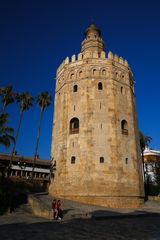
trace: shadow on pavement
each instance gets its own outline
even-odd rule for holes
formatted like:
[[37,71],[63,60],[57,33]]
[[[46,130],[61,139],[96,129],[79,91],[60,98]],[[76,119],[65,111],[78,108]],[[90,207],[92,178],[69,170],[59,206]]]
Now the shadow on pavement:
[[[160,239],[160,214],[144,212],[142,211],[135,211],[132,215],[128,214],[122,214],[112,215],[115,213],[111,211],[94,211],[90,213],[91,218],[75,218],[68,220],[56,221],[52,220],[48,220],[36,217],[31,215],[30,219],[23,219],[23,222],[16,222],[21,220],[16,218],[16,214],[15,217],[15,223],[7,223],[7,221],[0,225],[0,235],[2,239],[9,240],[27,240],[28,238],[36,240],[52,240],[56,239],[57,240],[61,239],[66,240],[91,239],[96,240],[103,239],[107,239],[111,240],[116,239],[121,240],[125,239],[129,240],[131,239],[135,240],[152,239],[156,240]],[[96,218],[97,215],[101,215],[101,218]],[[96,221],[100,219],[102,221]],[[14,217],[14,214],[11,216]]]

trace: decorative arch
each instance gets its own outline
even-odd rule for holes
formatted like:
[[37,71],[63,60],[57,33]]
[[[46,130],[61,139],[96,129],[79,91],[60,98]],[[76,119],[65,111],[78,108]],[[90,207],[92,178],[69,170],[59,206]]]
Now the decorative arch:
[[73,78],[74,80],[75,75],[73,71],[71,74],[70,72],[70,77],[68,78],[72,80]]
[[106,69],[102,69],[101,74],[103,75],[101,76],[106,76]]
[[70,127],[70,134],[74,134],[79,133],[79,119],[75,117],[71,119],[70,122],[69,129]]
[[91,71],[92,76],[99,76],[99,70],[97,68],[93,68]]
[[122,120],[121,123],[121,128],[122,134],[127,135],[128,135],[128,124],[126,120]]

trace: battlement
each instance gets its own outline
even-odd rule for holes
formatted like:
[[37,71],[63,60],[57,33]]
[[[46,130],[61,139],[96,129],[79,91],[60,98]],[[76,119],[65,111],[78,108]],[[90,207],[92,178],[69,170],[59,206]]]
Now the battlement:
[[108,57],[106,57],[106,54],[103,50],[99,55],[98,52],[92,52],[94,53],[87,51],[89,52],[85,52],[85,54],[80,53],[77,55],[75,55],[75,54],[70,57],[72,58],[70,58],[67,56],[62,62],[57,70],[57,74],[62,70],[64,66],[70,64],[70,63],[74,63],[78,61],[82,61],[89,58],[98,59],[107,60],[119,63],[126,67],[129,67],[128,61],[124,59],[121,56],[120,58],[117,54],[113,54],[110,50],[108,53]]

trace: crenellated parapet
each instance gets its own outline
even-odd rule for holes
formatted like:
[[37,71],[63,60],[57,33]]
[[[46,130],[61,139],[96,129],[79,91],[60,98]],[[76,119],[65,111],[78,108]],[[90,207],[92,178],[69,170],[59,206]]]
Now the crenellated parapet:
[[69,65],[67,64],[78,63],[80,61],[85,61],[83,60],[91,59],[105,60],[110,62],[114,62],[122,65],[123,66],[128,68],[129,66],[128,61],[120,57],[116,54],[114,54],[110,51],[108,52],[108,56],[106,56],[106,52],[105,51],[101,51],[100,55],[98,52],[91,52],[87,51],[83,54],[84,53],[80,53],[77,55],[72,55],[70,59],[68,56],[62,61],[62,62],[57,70],[57,74],[62,70],[64,66]]
[[[56,91],[58,91],[62,86],[68,82],[81,81],[79,80],[92,79],[100,79],[102,78],[107,80],[108,79],[113,79],[129,86],[134,87],[134,84],[133,75],[128,64],[127,60],[124,59],[116,54],[114,54],[110,51],[106,57],[106,52],[102,51],[99,55],[97,52],[87,52],[87,50],[84,54],[80,53],[76,55],[75,54],[70,58],[67,56],[63,61],[59,67],[57,71],[56,81],[57,79]],[[99,62],[100,64],[101,62],[101,68],[100,66]]]
[[108,54],[108,58],[110,61],[114,61],[123,65],[127,67],[129,67],[128,61],[126,60],[121,57],[120,58],[117,54],[113,54],[110,50]]

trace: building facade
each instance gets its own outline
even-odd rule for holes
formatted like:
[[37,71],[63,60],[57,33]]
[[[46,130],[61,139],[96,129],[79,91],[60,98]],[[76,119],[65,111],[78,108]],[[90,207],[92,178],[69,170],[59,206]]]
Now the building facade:
[[70,60],[67,56],[57,70],[54,111],[51,155],[53,160],[52,165],[56,165],[56,170],[50,186],[50,194],[61,197],[76,200],[81,202],[88,203],[110,207],[139,207],[143,202],[143,189],[142,168],[137,125],[133,75],[127,61],[120,57],[109,52],[106,57],[104,49],[104,43],[101,37],[101,32],[93,23],[85,30],[85,37],[81,45],[81,52],[76,56],[74,54]]
[[[0,153],[0,168],[5,169],[11,164],[10,172],[10,176],[13,177],[19,177],[28,179],[32,178],[32,174],[34,158],[32,157],[28,157],[17,155],[13,155],[12,163],[11,160],[11,154],[6,154]],[[36,159],[34,170],[34,176],[33,174],[34,179],[40,180],[44,180],[49,182],[50,178],[50,171],[51,161],[47,160],[44,160]]]
[[160,177],[160,150],[155,150],[147,148],[144,151],[144,161],[145,177],[145,182],[149,181],[150,184],[158,185],[159,181],[158,180]]

